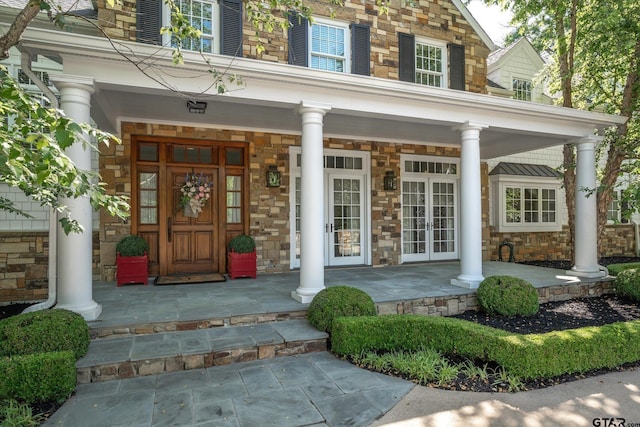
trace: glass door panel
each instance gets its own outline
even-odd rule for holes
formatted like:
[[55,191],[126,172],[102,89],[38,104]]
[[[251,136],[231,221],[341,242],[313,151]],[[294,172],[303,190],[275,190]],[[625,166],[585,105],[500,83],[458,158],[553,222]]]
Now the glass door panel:
[[364,259],[362,239],[363,235],[364,214],[362,193],[363,189],[363,178],[355,176],[345,176],[329,175],[329,217],[326,229],[327,233],[328,265],[364,264]]

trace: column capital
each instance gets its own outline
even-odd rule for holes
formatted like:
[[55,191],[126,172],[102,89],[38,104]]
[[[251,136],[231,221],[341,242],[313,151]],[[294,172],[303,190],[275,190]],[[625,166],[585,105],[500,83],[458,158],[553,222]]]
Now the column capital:
[[595,135],[589,135],[583,137],[572,140],[570,143],[575,144],[578,150],[587,149],[589,146],[594,147],[605,139],[601,136]]
[[85,90],[92,94],[95,92],[94,81],[92,77],[72,75],[62,74],[50,74],[49,78],[55,85],[59,90],[65,88],[76,88]]
[[458,131],[475,130],[480,131],[484,129],[489,127],[489,125],[485,123],[478,122],[472,121],[467,121],[463,123],[458,125],[457,125],[452,128],[454,131]]
[[301,101],[298,107],[298,112],[301,114],[312,112],[318,113],[324,115],[333,108],[331,106],[330,104],[306,101]]

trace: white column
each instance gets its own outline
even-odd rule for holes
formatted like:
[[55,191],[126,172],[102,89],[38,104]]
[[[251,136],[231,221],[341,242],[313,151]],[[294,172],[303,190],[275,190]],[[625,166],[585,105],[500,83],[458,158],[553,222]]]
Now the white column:
[[[103,309],[92,299],[92,208],[88,197],[73,199],[61,198],[61,203],[69,208],[71,215],[85,230],[81,233],[71,233],[67,235],[59,227],[57,243],[58,296],[56,308],[66,309],[79,313],[87,320],[96,320]],[[79,123],[90,123],[90,105],[91,95],[94,91],[92,78],[78,76],[58,75],[51,78],[60,92],[61,99],[60,106],[66,116]],[[91,170],[91,149],[83,147],[82,141],[78,141],[66,150],[66,153],[80,170]]]
[[302,116],[301,167],[301,192],[300,267],[300,285],[291,295],[296,300],[302,303],[309,303],[318,292],[324,289],[324,245],[325,231],[324,214],[325,210],[323,142],[323,117],[330,109],[330,105],[302,102],[299,111]]
[[468,288],[475,289],[484,278],[482,272],[482,217],[480,159],[480,132],[486,125],[467,122],[456,129],[461,131],[461,170],[460,237],[459,247],[461,272],[457,278],[451,280],[451,284]]
[[606,276],[606,271],[601,269],[598,264],[597,231],[597,199],[595,191],[597,187],[596,172],[595,145],[600,139],[594,136],[581,139],[576,145],[577,150],[576,167],[575,222],[574,245],[574,266],[567,273],[575,276],[593,278]]

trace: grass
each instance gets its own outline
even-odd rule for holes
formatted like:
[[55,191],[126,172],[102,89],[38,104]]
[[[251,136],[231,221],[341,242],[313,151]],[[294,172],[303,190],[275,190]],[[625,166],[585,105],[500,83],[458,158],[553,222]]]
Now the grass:
[[518,377],[510,374],[502,368],[492,368],[487,364],[479,366],[469,360],[465,360],[458,362],[452,362],[444,355],[437,351],[430,348],[425,348],[415,351],[399,351],[384,353],[366,352],[357,357],[352,358],[353,363],[363,368],[377,372],[399,376],[424,386],[432,385],[447,388],[461,375],[476,381],[487,383],[492,380],[492,386],[512,392],[525,390],[525,383]]
[[22,427],[39,426],[44,421],[44,417],[40,414],[33,414],[31,407],[26,404],[17,402],[16,400],[10,399],[0,401],[0,425],[3,427]]

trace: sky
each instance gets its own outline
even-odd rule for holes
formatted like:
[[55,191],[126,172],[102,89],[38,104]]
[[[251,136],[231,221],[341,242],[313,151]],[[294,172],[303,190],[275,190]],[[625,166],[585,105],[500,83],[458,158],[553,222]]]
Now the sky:
[[494,42],[496,45],[503,46],[504,37],[509,31],[508,25],[511,15],[509,12],[504,12],[497,6],[485,6],[482,0],[472,0],[467,7],[474,17]]

